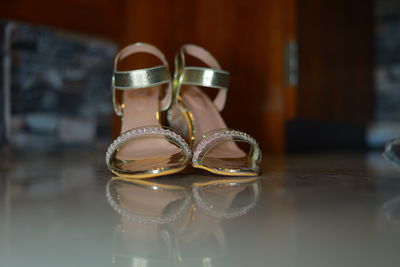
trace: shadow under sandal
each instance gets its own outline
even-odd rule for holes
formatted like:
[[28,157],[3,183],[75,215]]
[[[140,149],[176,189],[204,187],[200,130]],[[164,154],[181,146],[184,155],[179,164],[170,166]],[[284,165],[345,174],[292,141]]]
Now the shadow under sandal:
[[[113,103],[116,114],[122,117],[121,135],[109,146],[106,155],[106,163],[110,171],[119,176],[138,178],[149,178],[179,172],[190,162],[191,153],[189,147],[182,137],[171,130],[160,125],[160,112],[169,109],[172,99],[172,91],[171,76],[168,69],[168,65],[163,54],[156,47],[142,43],[136,43],[122,49],[116,56],[114,64],[114,71],[112,82]],[[124,71],[118,69],[119,65],[122,60],[132,56],[137,53],[147,53],[155,56],[161,61],[162,65],[143,69]],[[123,104],[117,102],[115,90],[123,90],[122,96]]]
[[[237,176],[257,176],[260,171],[261,152],[256,140],[246,133],[232,129],[228,129],[220,114],[225,104],[229,81],[229,73],[221,69],[220,65],[208,51],[196,45],[188,44],[182,47],[175,59],[174,93],[175,101],[168,115],[170,123],[174,129],[189,140],[193,148],[192,166],[196,168],[204,169],[215,174]],[[205,63],[209,67],[185,66],[186,55],[196,58]],[[214,88],[219,90],[213,102],[202,88]]]

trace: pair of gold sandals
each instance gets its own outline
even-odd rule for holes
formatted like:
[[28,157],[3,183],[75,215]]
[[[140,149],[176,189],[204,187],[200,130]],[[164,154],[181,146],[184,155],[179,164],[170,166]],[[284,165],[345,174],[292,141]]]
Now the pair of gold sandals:
[[[116,55],[112,80],[112,90],[114,110],[122,119],[121,135],[111,143],[106,154],[106,163],[111,172],[119,176],[135,178],[149,178],[176,173],[182,170],[191,163],[193,167],[203,169],[219,175],[242,176],[257,176],[260,171],[261,152],[256,140],[245,133],[227,128],[219,112],[224,108],[229,84],[229,73],[221,69],[220,65],[208,51],[196,45],[187,44],[182,47],[175,58],[175,71],[173,79],[168,68],[168,64],[162,52],[152,45],[141,43],[135,43],[124,48]],[[158,58],[163,64],[153,67],[132,70],[132,64],[128,71],[120,68],[121,62],[137,53],[148,53]],[[191,66],[186,66],[187,56],[202,61],[207,67]],[[204,88],[214,88],[218,90],[213,102],[205,91]],[[118,103],[115,90],[122,90],[122,103]],[[164,126],[167,122],[169,127]]]

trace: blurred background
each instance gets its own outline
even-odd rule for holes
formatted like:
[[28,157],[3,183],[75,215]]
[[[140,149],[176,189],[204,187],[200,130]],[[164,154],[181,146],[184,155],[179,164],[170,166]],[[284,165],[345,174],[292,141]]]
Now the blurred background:
[[152,43],[164,52],[172,66],[174,54],[183,43],[195,43],[208,49],[232,75],[230,92],[223,116],[230,127],[246,131],[258,139],[264,151],[275,152],[304,152],[320,150],[379,149],[389,140],[400,135],[400,0],[251,0],[247,1],[223,0],[161,0],[157,1],[135,0],[13,0],[0,3],[0,43],[2,50],[0,104],[0,144],[19,149],[52,150],[71,146],[104,148],[119,131],[119,118],[114,117],[111,105],[110,86],[113,57],[120,47],[138,41]]

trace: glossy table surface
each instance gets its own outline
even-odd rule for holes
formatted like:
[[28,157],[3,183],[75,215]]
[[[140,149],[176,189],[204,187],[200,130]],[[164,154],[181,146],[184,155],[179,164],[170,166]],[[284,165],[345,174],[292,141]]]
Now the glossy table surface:
[[220,177],[190,170],[178,175],[138,181],[122,179],[113,179],[105,168],[102,153],[95,153],[70,151],[48,155],[10,155],[3,157],[0,185],[0,266],[138,266],[307,266],[400,266],[400,170],[383,159],[380,154],[363,154],[353,153],[271,156],[265,155],[263,163],[263,175],[257,179]]

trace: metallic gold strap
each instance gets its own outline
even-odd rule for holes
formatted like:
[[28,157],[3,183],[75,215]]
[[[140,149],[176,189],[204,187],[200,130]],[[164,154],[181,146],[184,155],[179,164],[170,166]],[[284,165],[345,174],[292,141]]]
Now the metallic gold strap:
[[[229,84],[229,73],[221,69],[220,65],[214,57],[207,51],[203,48],[192,44],[186,44],[181,49],[175,58],[175,66],[174,85],[175,99],[179,99],[180,93],[181,85],[187,84],[221,89],[214,100],[215,107],[220,111],[224,108]],[[194,66],[185,66],[185,54],[192,56],[202,61],[207,65],[211,68],[196,67]]]
[[[163,111],[168,109],[172,100],[172,81],[167,62],[162,52],[152,45],[144,43],[135,43],[122,49],[116,56],[114,62],[114,73],[112,77],[111,90],[112,90],[113,104],[114,110],[117,115],[122,116],[123,112],[123,106],[117,100],[115,90],[128,90],[151,87],[156,85],[167,84],[164,97],[160,103],[160,109]],[[136,53],[148,53],[157,57],[163,64],[155,67],[129,71],[118,71],[117,68],[118,63],[125,58]]]
[[225,71],[208,68],[196,67],[189,66],[184,68],[183,75],[181,83],[184,84],[188,84],[201,86],[214,88],[223,89],[227,90],[229,85],[229,73]]
[[128,90],[144,88],[153,86],[167,83],[171,81],[171,76],[169,72],[168,67],[164,65],[153,67],[152,68],[142,69],[130,71],[114,71],[114,88],[121,90]]

